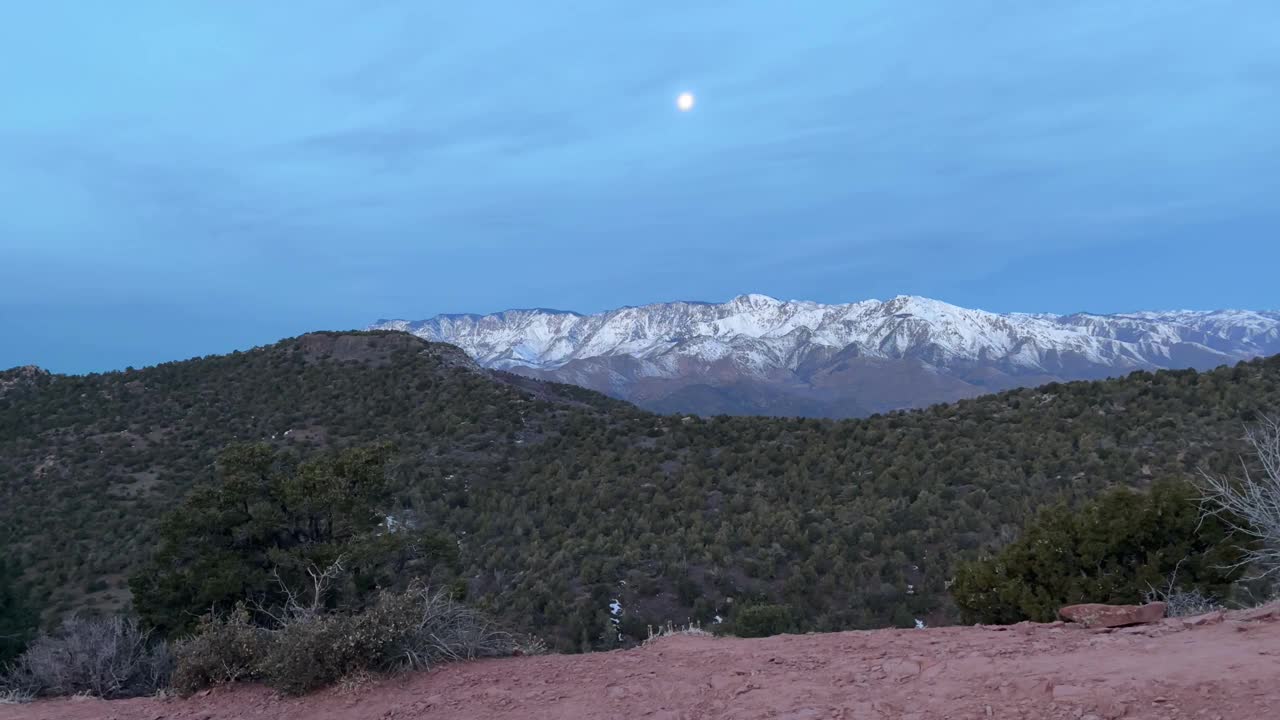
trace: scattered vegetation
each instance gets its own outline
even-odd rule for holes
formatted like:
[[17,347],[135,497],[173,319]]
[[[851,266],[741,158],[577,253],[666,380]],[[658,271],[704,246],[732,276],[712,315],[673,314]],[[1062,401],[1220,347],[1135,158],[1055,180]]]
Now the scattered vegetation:
[[357,447],[300,461],[265,444],[232,446],[218,457],[218,481],[197,488],[161,525],[159,553],[130,581],[139,612],[149,624],[179,638],[174,688],[187,693],[221,682],[258,679],[284,692],[298,695],[357,673],[423,669],[440,662],[509,654],[517,648],[514,637],[497,629],[485,616],[455,601],[448,590],[428,591],[425,584],[445,566],[450,574],[456,563],[456,545],[418,526],[410,515],[392,508],[387,476],[388,446]]
[[[194,490],[227,475],[217,452],[238,443],[265,443],[273,447],[271,478],[298,483],[301,460],[390,440],[396,449],[383,456],[387,493],[370,508],[447,539],[459,562],[430,561],[433,587],[461,578],[466,601],[516,630],[537,632],[559,651],[607,647],[620,635],[642,641],[648,625],[734,619],[735,607],[788,605],[796,631],[946,623],[959,617],[945,586],[961,560],[1000,551],[1039,508],[1061,502],[1071,508],[1113,486],[1147,488],[1157,479],[1186,480],[1198,469],[1227,474],[1245,447],[1237,428],[1267,407],[1280,407],[1280,357],[1207,372],[1137,373],[1117,380],[1049,385],[861,420],[659,417],[584,390],[480,371],[455,349],[395,333],[309,335],[252,351],[82,378],[30,373],[7,385],[0,406],[0,523],[14,532],[11,553],[47,622],[75,610],[113,612],[130,603],[129,576],[145,566],[160,571],[155,586],[134,582],[147,617],[169,631],[188,626],[199,604],[213,597],[225,613],[232,598],[273,592],[272,554],[284,553],[278,572],[292,586],[307,580],[305,568],[348,552],[346,541],[313,556],[275,538],[254,559],[221,565],[195,597],[176,588],[195,566],[188,549],[206,541],[155,520],[182,505],[198,525],[215,516],[206,490]],[[351,520],[351,537],[382,538],[363,517]],[[378,563],[364,564],[352,550],[346,561],[379,576]],[[617,617],[608,610],[614,598],[624,608]],[[290,508],[290,517],[305,518],[309,510]]]
[[135,621],[126,618],[94,619],[72,617],[65,620],[57,632],[40,634],[0,678],[0,688],[16,699],[87,694],[109,699],[150,695],[168,686],[174,662],[166,642],[155,639]]
[[184,694],[223,682],[258,680],[286,693],[301,694],[358,673],[422,670],[441,663],[485,657],[512,655],[523,648],[514,636],[500,630],[485,616],[455,601],[448,593],[416,586],[400,593],[382,592],[364,609],[357,612],[344,612],[292,605],[270,628],[254,624],[243,606],[224,618],[206,618],[196,634],[176,646],[177,667],[174,677],[174,688]]
[[1116,487],[1078,510],[1063,503],[1041,512],[1020,538],[992,556],[960,565],[951,590],[966,622],[1011,623],[1023,620],[1052,621],[1063,605],[1092,602],[1136,603],[1167,577],[1178,577],[1182,590],[1167,586],[1167,596],[1180,601],[1209,595],[1224,597],[1240,574],[1239,561],[1244,552],[1227,540],[1228,527],[1213,517],[1201,522],[1195,488],[1182,481],[1161,481],[1145,492]]

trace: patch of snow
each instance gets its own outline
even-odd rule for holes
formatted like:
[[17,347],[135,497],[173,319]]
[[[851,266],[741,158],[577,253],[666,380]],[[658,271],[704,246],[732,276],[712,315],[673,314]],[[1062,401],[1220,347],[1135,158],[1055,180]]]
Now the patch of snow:
[[1110,368],[1173,367],[1185,362],[1186,353],[1226,362],[1280,352],[1280,312],[1231,310],[1209,311],[1137,312],[1111,315],[1027,313],[991,313],[915,296],[832,305],[749,294],[718,304],[679,302],[627,307],[591,315],[545,310],[513,310],[487,315],[444,315],[418,322],[399,320],[379,321],[370,328],[404,330],[429,340],[456,344],[483,366],[505,369],[516,368],[555,369],[579,359],[622,356],[636,358],[638,376],[669,377],[680,373],[684,361],[729,362],[747,371],[794,370],[812,350],[837,351],[853,346],[860,356],[873,358],[928,357],[930,364],[984,361],[1032,371],[1054,371],[1067,362],[1081,362]]

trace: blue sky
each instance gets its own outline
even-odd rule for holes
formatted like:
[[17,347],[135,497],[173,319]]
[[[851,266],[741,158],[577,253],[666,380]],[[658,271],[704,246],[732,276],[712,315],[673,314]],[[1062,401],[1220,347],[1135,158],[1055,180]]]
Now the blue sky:
[[[670,299],[722,300],[744,291],[835,302],[910,293],[997,311],[1112,311],[1177,308],[1280,307],[1275,268],[1280,267],[1280,4],[1273,0],[657,1],[280,2],[218,1],[97,3],[45,0],[5,8],[0,41],[0,367],[31,363],[70,373],[109,369],[249,347],[313,329],[360,327],[378,318],[539,306],[589,311]],[[692,113],[677,113],[674,98],[687,89],[699,97]]]

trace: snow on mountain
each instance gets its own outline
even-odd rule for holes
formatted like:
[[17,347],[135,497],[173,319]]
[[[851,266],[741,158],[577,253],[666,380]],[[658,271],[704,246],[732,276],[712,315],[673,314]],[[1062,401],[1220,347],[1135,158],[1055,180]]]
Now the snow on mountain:
[[1003,314],[963,308],[927,298],[907,296],[834,305],[749,294],[722,303],[676,302],[624,308],[591,315],[545,309],[513,310],[487,315],[443,315],[423,321],[383,320],[370,327],[407,331],[426,339],[456,344],[483,366],[584,386],[663,412],[796,415],[846,417],[949,401],[1009,388],[1061,380],[1092,379],[1124,374],[1137,369],[1207,368],[1280,351],[1280,313],[1236,310],[1147,312],[1108,315]]
[[1143,312],[1112,315],[1001,314],[963,308],[927,298],[907,296],[834,305],[805,301],[782,301],[763,295],[749,293],[720,304],[677,302],[628,307],[591,315],[541,309],[508,311],[487,315],[444,315],[421,321],[383,320],[371,327],[407,331],[426,339],[456,344],[483,365],[495,368],[553,371],[579,360],[625,357],[639,359],[641,375],[677,376],[687,364],[729,363],[739,371],[763,376],[776,371],[795,371],[817,355],[852,354],[862,358],[915,359],[940,368],[991,364],[1005,371],[1057,375],[1088,370],[1125,372],[1137,368],[1204,367],[1280,352],[1280,313],[1232,310],[1216,311]]

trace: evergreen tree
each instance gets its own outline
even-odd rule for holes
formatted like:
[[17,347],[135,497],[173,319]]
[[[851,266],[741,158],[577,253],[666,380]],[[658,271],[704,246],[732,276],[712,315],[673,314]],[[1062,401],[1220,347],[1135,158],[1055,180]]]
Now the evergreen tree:
[[20,574],[15,564],[6,557],[4,550],[0,547],[0,669],[19,654],[34,635],[38,620],[37,616],[24,589],[20,584]]
[[771,636],[794,630],[794,616],[791,608],[785,605],[769,604],[754,604],[735,611],[731,621],[731,632],[737,636],[750,638]]
[[162,522],[160,547],[154,559],[129,581],[139,615],[152,626],[170,635],[190,630],[204,613],[229,611],[239,601],[264,609],[283,605],[289,593],[311,589],[315,572],[341,565],[341,574],[328,603],[357,610],[376,588],[404,587],[413,578],[430,577],[434,570],[457,563],[454,543],[412,527],[409,520],[392,515],[385,468],[389,447],[356,448],[299,463],[263,444],[232,446],[219,457],[219,482],[197,489],[181,507]]
[[1139,602],[1147,591],[1167,586],[1169,578],[1185,589],[1198,589],[1212,596],[1223,597],[1243,570],[1236,566],[1243,553],[1234,541],[1227,541],[1227,528],[1216,518],[1201,519],[1195,489],[1185,482],[1157,482],[1148,493],[1122,488],[1113,489],[1078,510],[1062,503],[1042,512],[1019,538],[994,556],[960,565],[950,590],[966,622],[1011,623],[1024,620],[1051,621],[1064,605],[1093,602],[1129,604]]

